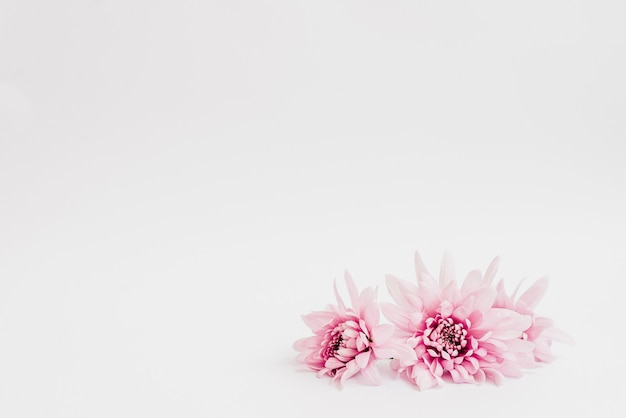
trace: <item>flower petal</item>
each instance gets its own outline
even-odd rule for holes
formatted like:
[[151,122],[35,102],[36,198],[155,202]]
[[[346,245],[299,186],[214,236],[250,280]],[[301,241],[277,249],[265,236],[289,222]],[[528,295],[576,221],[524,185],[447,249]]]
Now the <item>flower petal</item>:
[[518,300],[517,303],[524,307],[532,310],[539,302],[544,295],[547,290],[548,284],[548,277],[542,277],[535,282],[532,286],[523,293]]
[[380,385],[381,381],[380,374],[377,366],[375,362],[373,362],[368,366],[361,370],[361,374],[363,377],[365,382],[371,385],[376,386]]
[[412,366],[410,376],[415,382],[417,386],[420,390],[425,390],[436,386],[439,384],[439,380],[433,375],[428,367],[423,363],[419,363]]
[[451,253],[446,250],[443,257],[441,265],[440,270],[439,284],[442,289],[446,287],[450,282],[455,280],[455,274],[454,265]]
[[380,303],[380,307],[385,317],[393,324],[397,327],[403,330],[407,331],[411,331],[409,324],[410,320],[406,310],[403,309],[396,305],[386,302]]
[[298,351],[302,351],[308,349],[319,347],[319,338],[315,336],[311,336],[313,337],[302,338],[295,341],[293,345],[293,348]]
[[302,315],[302,318],[305,324],[314,332],[318,331],[331,322],[336,316],[333,312],[327,311],[317,311],[306,315]]
[[462,381],[462,379],[460,374],[456,369],[452,369],[448,371],[450,375],[455,383],[461,383]]
[[494,369],[490,368],[483,368],[485,369],[481,369],[484,373],[486,377],[490,379],[498,386],[502,384],[504,380],[504,376],[498,371]]
[[345,309],[346,311],[345,305],[337,289],[336,280],[333,283],[333,288],[334,292],[338,305],[339,314],[341,315],[345,315]]
[[506,340],[506,344],[509,350],[514,352],[521,353],[528,353],[533,351],[536,345],[532,342],[518,338],[512,338],[514,339]]
[[348,379],[352,377],[361,371],[361,369],[357,364],[355,360],[351,361],[346,364],[345,372],[342,373],[340,382],[343,383]]
[[505,376],[511,377],[518,378],[522,376],[522,372],[520,367],[517,362],[516,362],[506,359],[499,364],[498,371]]
[[341,368],[345,366],[345,364],[334,357],[329,357],[326,361],[324,365],[324,367],[331,370]]
[[441,302],[439,310],[442,317],[444,318],[448,318],[452,313],[454,308],[452,304],[446,300],[445,300]]
[[483,285],[488,286],[490,286],[497,272],[497,270],[499,266],[500,261],[499,257],[495,257],[491,262],[488,267],[483,277]]
[[375,327],[372,331],[372,340],[374,344],[379,345],[386,343],[390,339],[393,334],[395,328],[390,324],[382,324]]
[[480,287],[482,283],[482,273],[478,270],[472,270],[468,274],[463,283],[461,289],[462,296],[466,297],[470,294],[477,291]]
[[457,365],[455,368],[460,374],[464,381],[466,381],[466,382],[471,380],[470,377],[468,370],[462,365]]
[[521,333],[529,328],[531,324],[531,317],[527,315],[522,315],[512,310],[500,308],[491,308],[485,312],[480,322],[474,324],[474,329],[480,331],[492,331],[491,338],[504,339],[517,338],[521,336]]
[[388,292],[396,304],[402,307],[410,307],[405,295],[410,292],[407,287],[407,283],[395,277],[390,275],[386,275],[386,285]]
[[365,368],[368,364],[371,356],[371,352],[369,350],[360,353],[356,355],[355,360],[357,364],[361,369]]
[[489,287],[485,287],[479,290],[475,295],[474,306],[474,310],[483,311],[491,308],[495,300],[496,296],[496,292],[493,288]]
[[394,345],[390,344],[386,344],[382,346],[373,347],[372,349],[374,356],[378,359],[388,359],[393,358],[398,356],[398,352]]
[[549,327],[543,331],[541,335],[547,338],[568,344],[575,344],[573,337],[572,337],[559,329],[554,327]]
[[375,299],[371,299],[370,302],[363,306],[362,307],[362,312],[363,318],[368,328],[374,327],[374,326],[378,325],[380,318],[380,313],[378,305]]
[[483,384],[486,380],[485,372],[481,369],[479,369],[476,371],[477,372],[473,374],[475,382],[478,384]]
[[424,280],[423,275],[424,277],[424,274],[428,275],[428,272],[420,255],[416,250],[414,257],[415,263],[415,268],[418,281],[418,283],[420,283]]
[[357,288],[351,276],[348,271],[344,271],[344,278],[352,306],[352,309],[356,312],[360,314],[360,310],[361,308],[359,302],[359,293]]

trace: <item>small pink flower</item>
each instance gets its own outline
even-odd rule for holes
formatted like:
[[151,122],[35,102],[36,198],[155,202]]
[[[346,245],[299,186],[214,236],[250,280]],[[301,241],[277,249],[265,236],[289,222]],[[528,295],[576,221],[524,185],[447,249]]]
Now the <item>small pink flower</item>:
[[491,285],[498,263],[497,257],[489,266],[484,276],[477,270],[470,272],[459,289],[455,280],[453,266],[449,255],[444,256],[438,282],[428,274],[418,253],[415,257],[418,286],[391,276],[386,277],[389,292],[396,304],[381,304],[382,312],[397,328],[395,339],[404,344],[404,350],[397,350],[397,355],[391,363],[393,370],[403,373],[421,389],[426,389],[443,384],[446,376],[455,382],[482,383],[489,379],[500,385],[503,376],[521,377],[521,369],[518,359],[525,353],[531,352],[536,345],[519,337],[531,326],[531,317],[511,310],[493,307],[497,292]]
[[379,324],[379,309],[374,288],[367,288],[359,293],[350,275],[346,271],[345,281],[353,307],[346,307],[339,294],[335,284],[334,289],[338,305],[329,305],[327,311],[316,311],[302,317],[307,326],[314,332],[313,336],[296,341],[294,347],[299,353],[297,361],[317,372],[318,377],[325,375],[331,376],[333,380],[340,379],[341,383],[359,373],[372,385],[380,385],[380,376],[376,363],[377,359],[393,357],[395,352],[390,343],[394,327],[390,324]]
[[543,297],[548,287],[548,279],[544,277],[534,282],[522,295],[517,298],[516,297],[522,283],[520,283],[514,292],[510,296],[505,293],[503,280],[497,284],[497,295],[493,307],[509,309],[524,315],[529,315],[532,319],[530,327],[523,332],[521,338],[532,342],[535,346],[533,351],[519,360],[526,367],[532,367],[536,366],[535,362],[549,362],[554,360],[554,356],[551,351],[552,341],[558,341],[566,343],[573,343],[572,338],[554,326],[553,322],[550,318],[535,316],[534,309]]

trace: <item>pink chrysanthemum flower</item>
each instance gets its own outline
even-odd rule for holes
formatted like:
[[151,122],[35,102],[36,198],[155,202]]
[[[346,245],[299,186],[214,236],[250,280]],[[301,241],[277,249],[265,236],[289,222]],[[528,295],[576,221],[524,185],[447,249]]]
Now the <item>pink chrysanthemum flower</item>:
[[418,253],[415,257],[418,286],[391,276],[386,277],[389,292],[396,304],[381,304],[382,312],[397,327],[396,338],[404,344],[405,350],[399,350],[391,365],[398,373],[403,373],[421,389],[425,389],[440,385],[448,378],[455,382],[482,383],[488,379],[500,384],[504,376],[519,377],[522,371],[517,359],[534,349],[534,344],[519,337],[531,326],[531,317],[511,310],[493,307],[497,292],[491,285],[498,263],[497,257],[489,266],[484,276],[477,270],[469,272],[460,289],[455,280],[453,266],[449,255],[444,256],[438,282],[428,274]]
[[510,296],[506,294],[502,279],[497,286],[497,295],[493,307],[510,309],[524,315],[529,315],[532,319],[530,327],[523,332],[521,338],[532,342],[535,346],[534,350],[520,359],[524,367],[531,367],[536,366],[535,362],[548,362],[553,361],[555,357],[552,353],[551,348],[553,341],[558,341],[571,344],[573,341],[571,337],[562,331],[555,327],[553,321],[548,318],[535,315],[534,309],[543,297],[548,287],[548,278],[542,277],[533,283],[521,296],[517,297],[516,296],[522,284],[522,281]]
[[359,293],[350,275],[346,272],[345,279],[352,307],[346,307],[337,290],[336,285],[334,287],[337,305],[329,305],[327,311],[317,311],[301,317],[313,332],[313,336],[296,341],[294,347],[299,353],[297,361],[317,372],[318,377],[325,375],[331,376],[333,380],[340,379],[341,383],[359,373],[372,385],[380,385],[380,376],[376,363],[376,359],[391,358],[395,352],[390,343],[394,327],[390,324],[379,324],[379,309],[374,288],[367,288]]

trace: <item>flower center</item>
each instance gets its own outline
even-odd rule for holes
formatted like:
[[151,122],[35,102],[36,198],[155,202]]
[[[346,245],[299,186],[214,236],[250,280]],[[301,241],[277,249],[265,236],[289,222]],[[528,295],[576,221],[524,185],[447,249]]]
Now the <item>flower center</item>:
[[434,357],[445,357],[443,358],[457,357],[460,353],[464,351],[467,345],[467,330],[465,324],[455,322],[451,317],[444,318],[439,315],[429,318],[426,322],[427,327],[423,334],[423,339],[429,353]]
[[320,355],[324,362],[332,358],[338,360],[330,363],[337,366],[329,371],[330,376],[334,376],[341,367],[352,360],[361,352],[370,350],[371,339],[369,339],[369,334],[366,330],[362,329],[358,318],[354,317],[349,317],[341,322],[335,323],[333,327],[328,330],[321,346]]
[[342,334],[338,333],[337,332],[329,343],[327,348],[329,351],[330,355],[334,355],[342,346],[346,346],[343,343],[343,338]]

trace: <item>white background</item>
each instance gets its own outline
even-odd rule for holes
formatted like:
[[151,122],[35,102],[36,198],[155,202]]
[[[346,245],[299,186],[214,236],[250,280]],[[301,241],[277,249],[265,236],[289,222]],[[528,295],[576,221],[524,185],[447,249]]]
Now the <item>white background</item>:
[[[0,1],[0,417],[81,417],[432,416],[469,415],[522,417],[559,414],[623,416],[626,253],[626,145],[626,7],[621,1],[184,1]],[[575,346],[555,345],[557,361],[499,386],[452,385],[424,393],[385,372],[382,387],[368,387],[353,379],[340,391],[312,373],[296,370],[292,341],[310,334],[299,316],[333,302],[332,281],[349,269],[360,287],[380,285],[379,299],[388,300],[382,277],[388,272],[413,281],[413,252],[418,249],[435,275],[445,248],[454,252],[459,276],[502,256],[501,276],[511,290],[522,277],[551,276],[551,287],[538,309],[576,339]]]

